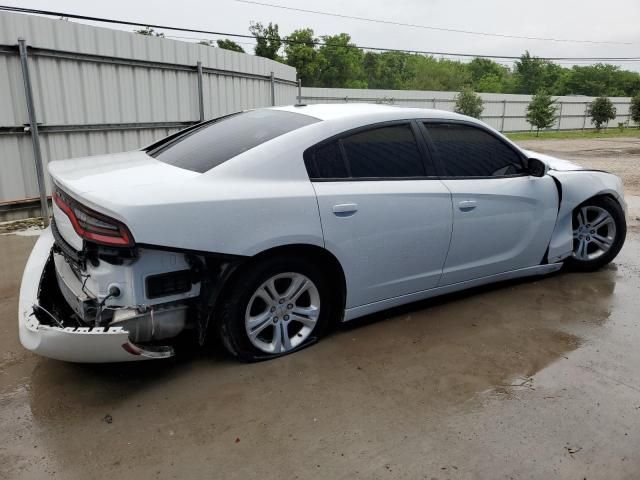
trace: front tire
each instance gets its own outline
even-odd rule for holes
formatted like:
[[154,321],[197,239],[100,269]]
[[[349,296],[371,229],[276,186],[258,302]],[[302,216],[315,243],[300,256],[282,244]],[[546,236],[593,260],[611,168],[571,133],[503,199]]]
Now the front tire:
[[324,333],[330,317],[333,303],[330,289],[322,268],[314,263],[293,256],[279,256],[262,260],[245,269],[233,282],[219,310],[219,333],[225,347],[231,354],[244,361],[254,361],[277,357],[296,351],[312,343]]
[[596,197],[585,202],[576,209],[573,214],[573,255],[565,261],[568,268],[577,271],[594,271],[609,263],[616,257],[623,245],[626,235],[626,222],[623,209],[618,202],[609,197]]

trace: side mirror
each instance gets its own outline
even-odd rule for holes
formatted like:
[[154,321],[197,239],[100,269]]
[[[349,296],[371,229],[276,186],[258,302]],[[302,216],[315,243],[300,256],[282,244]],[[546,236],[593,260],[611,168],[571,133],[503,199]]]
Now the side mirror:
[[543,177],[548,171],[548,165],[542,161],[538,159],[534,158],[529,158],[528,161],[527,171],[530,176],[539,177]]

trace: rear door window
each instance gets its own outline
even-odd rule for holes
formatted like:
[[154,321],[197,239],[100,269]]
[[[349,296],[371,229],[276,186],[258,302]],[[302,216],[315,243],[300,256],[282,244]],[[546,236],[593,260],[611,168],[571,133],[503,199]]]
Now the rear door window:
[[196,172],[203,173],[242,153],[279,136],[305,126],[318,122],[317,118],[302,114],[278,110],[264,109],[258,109],[224,117],[216,121],[205,123],[201,127],[188,131],[181,135],[148,151],[148,154],[165,163]]
[[384,179],[423,177],[426,175],[422,155],[410,124],[395,125],[373,128],[358,132],[330,142],[314,149],[304,156],[310,177],[317,179],[349,179],[386,178]]

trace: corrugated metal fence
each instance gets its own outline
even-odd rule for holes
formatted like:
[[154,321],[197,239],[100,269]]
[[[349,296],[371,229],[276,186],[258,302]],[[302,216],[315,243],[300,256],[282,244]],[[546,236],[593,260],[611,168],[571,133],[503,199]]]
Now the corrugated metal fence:
[[[420,91],[317,88],[303,86],[301,102],[306,103],[320,103],[353,102],[380,103],[454,111],[456,92]],[[525,117],[527,106],[532,99],[531,95],[481,93],[485,106],[481,119],[493,127],[501,131],[524,131],[532,129]],[[556,100],[558,118],[551,130],[571,130],[593,128],[587,113],[587,105],[596,97],[559,96]],[[619,122],[629,126],[630,122],[629,108],[630,97],[610,97],[617,110],[617,118],[609,122],[608,127],[617,127]]]
[[[37,206],[38,196],[45,202],[44,195],[50,191],[50,181],[46,172],[46,162],[57,159],[116,152],[138,148],[196,122],[249,108],[295,103],[299,92],[294,68],[263,58],[200,45],[29,15],[1,12],[0,17],[0,219],[24,214],[13,215],[16,205]],[[307,103],[352,102],[373,102],[453,110],[455,92],[303,88],[300,100]],[[482,119],[501,131],[529,130],[524,113],[532,97],[524,95],[481,94],[486,104]],[[589,97],[558,97],[559,117],[554,129],[578,129],[591,127],[585,106],[593,99]],[[608,126],[617,126],[617,122],[629,123],[629,98],[613,98],[619,117]],[[45,172],[38,172],[36,158],[40,151]]]
[[[22,14],[0,13],[0,208],[35,197],[39,194],[30,123],[18,39],[23,37],[26,47],[26,63],[30,80],[39,139],[44,164],[51,160],[135,149],[195,122],[254,107],[296,103],[296,69],[267,59],[206,46]],[[50,187],[47,177],[47,192]]]

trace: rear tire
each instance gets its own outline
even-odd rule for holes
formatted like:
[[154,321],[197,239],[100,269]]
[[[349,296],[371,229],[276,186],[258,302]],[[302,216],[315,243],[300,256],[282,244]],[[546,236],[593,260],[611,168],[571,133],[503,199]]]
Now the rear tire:
[[611,262],[616,257],[623,245],[626,235],[626,221],[623,209],[618,202],[610,197],[596,197],[585,202],[574,210],[572,226],[573,230],[573,255],[564,262],[570,270],[587,272],[596,270]]
[[278,256],[261,260],[245,269],[235,278],[218,308],[218,327],[221,340],[227,350],[234,356],[243,361],[255,361],[273,358],[294,352],[315,342],[325,331],[333,310],[334,298],[322,268],[314,263],[301,258],[290,256]]

